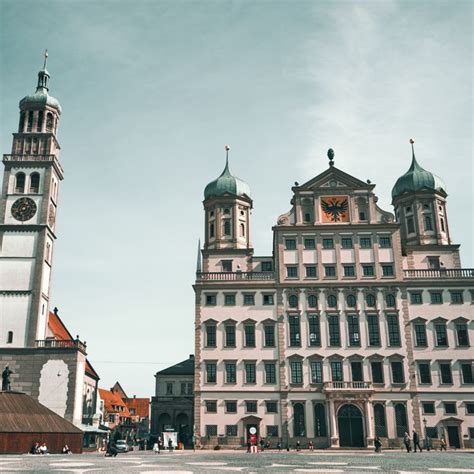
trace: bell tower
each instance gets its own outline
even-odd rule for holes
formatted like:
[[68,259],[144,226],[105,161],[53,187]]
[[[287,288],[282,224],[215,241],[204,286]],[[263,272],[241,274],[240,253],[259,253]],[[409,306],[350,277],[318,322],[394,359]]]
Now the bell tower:
[[13,133],[11,154],[3,154],[4,173],[0,207],[0,347],[35,347],[35,341],[45,338],[49,311],[50,289],[54,242],[56,238],[55,230],[59,185],[63,178],[63,170],[59,161],[59,144],[57,140],[57,131],[61,108],[59,102],[49,94],[50,75],[46,68],[48,54],[46,50],[43,67],[39,72],[36,91],[22,99],[19,104],[20,112],[18,131]]

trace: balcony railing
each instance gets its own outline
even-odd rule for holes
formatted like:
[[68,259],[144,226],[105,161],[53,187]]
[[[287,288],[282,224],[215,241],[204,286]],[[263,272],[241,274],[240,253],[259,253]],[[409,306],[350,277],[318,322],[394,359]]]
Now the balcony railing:
[[331,381],[329,382],[324,382],[323,386],[323,390],[328,391],[365,391],[373,389],[372,382],[360,381]]
[[235,281],[244,280],[248,281],[259,280],[273,280],[275,276],[274,272],[197,272],[196,277],[198,281]]
[[77,348],[82,351],[86,353],[86,344],[77,339],[73,340],[63,340],[47,339],[42,340],[36,340],[34,345],[38,348],[54,349],[71,348]]
[[463,268],[461,269],[416,269],[404,270],[404,277],[410,279],[442,279],[457,278],[461,279],[468,278],[474,278],[474,268]]
[[22,161],[50,162],[54,162],[59,168],[63,173],[63,170],[56,155],[52,154],[30,154],[24,153],[26,154],[3,154],[3,162],[13,162],[17,161],[24,162]]

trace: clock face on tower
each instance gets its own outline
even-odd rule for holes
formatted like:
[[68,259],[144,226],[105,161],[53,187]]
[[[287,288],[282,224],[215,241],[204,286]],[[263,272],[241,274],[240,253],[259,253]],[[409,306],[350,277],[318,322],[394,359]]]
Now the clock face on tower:
[[26,221],[31,219],[35,214],[37,210],[36,203],[32,199],[25,197],[18,199],[13,203],[11,210],[12,215],[16,220],[21,221]]

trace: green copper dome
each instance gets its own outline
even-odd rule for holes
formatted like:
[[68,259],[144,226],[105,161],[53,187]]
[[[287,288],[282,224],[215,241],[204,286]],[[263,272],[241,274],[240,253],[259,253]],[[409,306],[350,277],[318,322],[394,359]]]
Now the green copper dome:
[[397,180],[395,185],[392,190],[392,197],[393,199],[407,192],[415,192],[421,190],[442,191],[446,192],[446,187],[444,181],[437,176],[421,167],[418,163],[413,152],[411,165],[408,171]]
[[44,107],[45,105],[49,105],[57,110],[60,115],[61,113],[61,107],[59,101],[53,97],[48,94],[48,83],[50,76],[48,71],[44,68],[38,73],[38,84],[35,93],[29,95],[25,97],[21,100],[19,104],[20,108],[31,108],[35,109]]
[[216,196],[221,196],[225,194],[231,194],[239,196],[244,196],[251,197],[249,185],[239,178],[232,175],[229,170],[228,159],[224,170],[218,178],[207,185],[204,191],[204,195],[205,199]]

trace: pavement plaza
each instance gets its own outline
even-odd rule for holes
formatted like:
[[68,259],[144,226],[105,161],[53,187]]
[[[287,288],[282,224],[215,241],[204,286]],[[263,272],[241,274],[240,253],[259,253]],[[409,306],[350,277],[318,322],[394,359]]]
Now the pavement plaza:
[[357,451],[348,451],[330,452],[326,451],[278,453],[273,451],[256,454],[250,454],[240,451],[224,451],[218,452],[206,451],[192,452],[192,451],[155,454],[149,452],[132,452],[120,455],[115,458],[107,458],[97,453],[64,456],[60,455],[33,456],[29,455],[0,455],[0,472],[29,472],[33,473],[56,472],[73,473],[104,472],[158,473],[169,472],[187,474],[196,473],[257,472],[288,473],[367,473],[387,472],[397,474],[440,473],[474,473],[474,452],[470,451],[442,452],[405,453],[398,451],[387,451],[380,454]]

